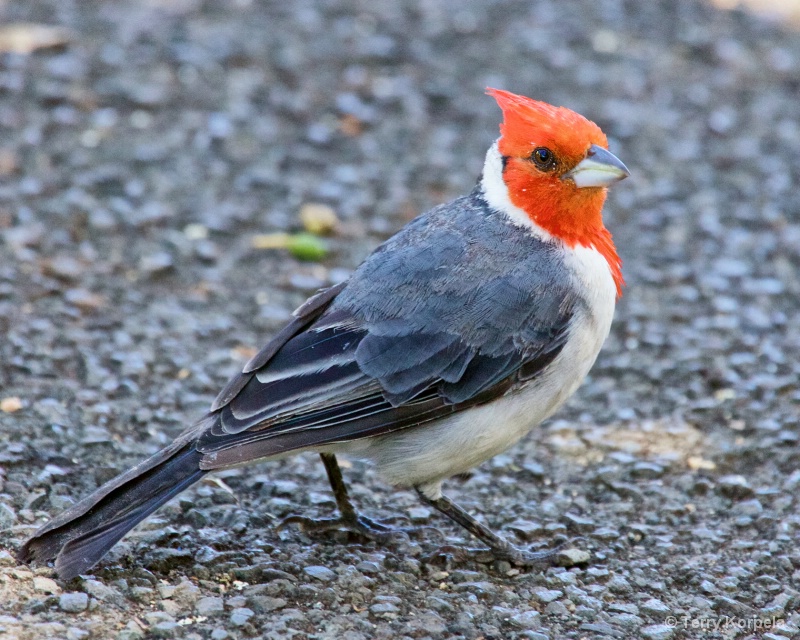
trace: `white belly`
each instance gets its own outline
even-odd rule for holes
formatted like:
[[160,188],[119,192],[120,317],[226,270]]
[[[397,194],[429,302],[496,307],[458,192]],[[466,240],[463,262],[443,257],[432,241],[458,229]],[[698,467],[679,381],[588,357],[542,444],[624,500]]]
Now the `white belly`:
[[450,476],[467,471],[510,447],[537,425],[554,413],[575,391],[588,373],[609,333],[616,299],[616,288],[604,258],[594,249],[579,248],[570,252],[566,265],[571,273],[574,284],[582,292],[585,305],[577,308],[569,330],[569,337],[560,354],[542,374],[527,385],[496,400],[437,421],[384,436],[361,439],[326,447],[328,451],[344,453],[371,460],[388,481],[399,486],[417,486],[433,499],[439,498],[441,481]]

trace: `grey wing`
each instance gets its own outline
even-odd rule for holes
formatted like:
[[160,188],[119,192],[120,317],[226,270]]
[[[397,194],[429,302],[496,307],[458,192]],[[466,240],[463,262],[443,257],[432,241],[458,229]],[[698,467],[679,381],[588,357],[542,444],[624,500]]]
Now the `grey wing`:
[[461,220],[448,218],[448,224],[430,225],[430,218],[420,218],[374,253],[346,285],[313,298],[294,323],[269,345],[223,391],[205,422],[196,446],[204,455],[201,467],[211,469],[296,450],[384,434],[412,427],[497,398],[516,386],[537,377],[559,354],[566,340],[570,320],[578,303],[569,284],[553,277],[556,256],[539,241],[530,238],[522,247],[503,243],[507,225],[494,229],[502,256],[486,254],[486,224],[473,229],[476,211]]
[[[383,434],[418,425],[493,399],[503,394],[517,382],[534,377],[560,352],[563,341],[559,338],[534,351],[523,352],[510,345],[505,352],[488,355],[454,337],[443,333],[413,334],[399,336],[373,335],[362,327],[338,325],[343,318],[332,315],[288,341],[264,367],[254,373],[235,397],[213,415],[214,421],[197,442],[198,449],[205,454],[202,468],[216,468],[295,450]],[[337,326],[326,326],[325,320],[337,321]]]

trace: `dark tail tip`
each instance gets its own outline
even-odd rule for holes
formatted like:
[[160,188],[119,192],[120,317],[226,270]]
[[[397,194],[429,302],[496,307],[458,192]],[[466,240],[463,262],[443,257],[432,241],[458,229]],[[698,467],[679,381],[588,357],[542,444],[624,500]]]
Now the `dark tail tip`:
[[129,531],[166,502],[202,478],[206,472],[198,467],[203,455],[195,449],[193,443],[178,446],[176,442],[108,483],[42,527],[19,550],[17,557],[23,563],[55,561],[55,569],[60,578],[68,580],[88,571]]

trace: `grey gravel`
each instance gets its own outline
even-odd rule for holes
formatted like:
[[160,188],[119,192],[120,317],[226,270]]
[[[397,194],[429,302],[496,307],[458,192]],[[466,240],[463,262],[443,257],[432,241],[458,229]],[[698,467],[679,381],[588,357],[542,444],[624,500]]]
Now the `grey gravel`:
[[551,602],[563,596],[563,592],[559,590],[554,590],[542,588],[537,588],[532,590],[532,594],[537,601],[546,604]]
[[53,580],[49,578],[41,576],[35,576],[33,579],[33,587],[35,591],[43,592],[53,594],[59,594],[61,590],[57,583]]
[[565,603],[560,601],[555,601],[557,602],[552,602],[547,605],[544,610],[545,614],[554,618],[560,617],[561,616],[565,617],[570,615],[569,609]]
[[524,540],[529,541],[542,534],[543,530],[542,524],[538,522],[527,521],[523,520],[518,520],[508,526],[507,528],[517,534]]
[[559,552],[557,557],[558,563],[562,566],[569,567],[571,566],[588,562],[592,555],[583,549],[573,548],[568,549],[565,549]]
[[5,529],[9,528],[16,523],[17,515],[12,507],[4,503],[0,503],[0,527]]
[[363,574],[369,575],[378,573],[382,570],[377,563],[368,561],[364,561],[356,565],[356,569]]
[[665,624],[660,624],[643,627],[640,631],[642,637],[648,640],[668,640],[674,636],[675,631],[675,627]]
[[541,627],[541,614],[537,611],[527,611],[515,615],[510,618],[509,619],[510,624],[516,627],[524,629],[537,629]]
[[629,593],[632,589],[632,587],[628,580],[622,575],[614,575],[607,581],[606,585],[609,590],[615,593]]
[[89,598],[86,593],[74,592],[65,593],[60,596],[58,602],[60,610],[70,613],[79,613],[84,611],[87,609],[89,602]]
[[316,580],[323,582],[328,582],[336,578],[336,574],[325,566],[308,566],[303,569],[303,572],[308,576]]
[[718,490],[724,495],[731,498],[738,499],[749,498],[753,496],[754,492],[747,479],[741,475],[729,475],[719,478],[718,483]]
[[124,606],[124,596],[118,589],[112,586],[105,584],[101,581],[89,579],[83,582],[82,587],[87,594],[100,601],[118,606]]
[[245,607],[237,607],[231,612],[230,621],[234,626],[243,626],[253,617],[254,611]]
[[278,597],[264,596],[255,595],[247,599],[247,604],[257,613],[267,613],[285,607],[288,603],[286,599]]
[[369,609],[372,614],[380,616],[386,614],[396,614],[399,612],[399,608],[395,604],[389,603],[383,602],[385,603],[379,603],[372,605]]
[[651,598],[641,604],[641,610],[646,613],[654,617],[666,615],[670,614],[670,608],[660,600],[656,598]]
[[150,626],[148,635],[155,638],[172,638],[177,636],[180,628],[176,622],[172,621],[160,621]]
[[[788,622],[770,634],[783,639],[797,632],[798,537],[800,328],[800,233],[797,156],[800,145],[800,38],[792,23],[715,9],[712,2],[443,2],[141,2],[19,0],[0,4],[0,26],[45,23],[65,30],[31,54],[0,52],[0,401],[20,409],[0,414],[0,636],[32,638],[334,638],[681,638],[690,634],[668,626],[666,617],[775,616]],[[124,540],[86,577],[68,584],[53,579],[50,568],[18,567],[12,554],[31,531],[55,513],[162,446],[198,417],[225,382],[287,319],[313,288],[342,280],[377,245],[419,211],[471,190],[497,128],[499,110],[482,91],[496,85],[579,110],[599,123],[633,176],[610,191],[606,218],[622,256],[627,283],[609,340],[584,386],[548,424],[468,477],[447,482],[444,491],[483,521],[522,546],[543,551],[577,535],[555,568],[526,570],[434,553],[442,545],[470,546],[476,542],[404,491],[393,490],[359,461],[345,470],[354,501],[367,516],[419,530],[382,545],[339,532],[321,536],[275,525],[290,513],[327,517],[335,511],[323,468],[310,454],[221,473],[177,498]],[[301,230],[298,213],[305,203],[331,207],[340,222],[322,262],[302,263],[282,251],[253,250],[252,234]]]
[[207,596],[199,599],[195,605],[195,610],[198,615],[210,617],[209,616],[218,615],[224,611],[224,603],[222,598],[220,597]]
[[130,621],[125,627],[117,633],[116,638],[118,640],[138,640],[144,637],[144,633],[140,626],[135,621]]

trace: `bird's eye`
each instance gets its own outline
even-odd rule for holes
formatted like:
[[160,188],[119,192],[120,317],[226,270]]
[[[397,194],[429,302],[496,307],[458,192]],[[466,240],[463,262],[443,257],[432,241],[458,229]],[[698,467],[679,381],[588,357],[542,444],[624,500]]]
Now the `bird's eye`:
[[551,150],[544,147],[540,147],[535,149],[531,157],[533,161],[540,169],[547,170],[551,170],[555,168],[555,157]]

